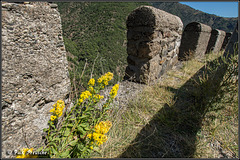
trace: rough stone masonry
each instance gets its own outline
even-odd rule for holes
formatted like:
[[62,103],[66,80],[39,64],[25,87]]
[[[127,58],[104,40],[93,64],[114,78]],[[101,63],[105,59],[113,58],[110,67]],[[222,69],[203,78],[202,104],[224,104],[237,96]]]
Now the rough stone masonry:
[[12,157],[12,155],[7,155],[5,151],[11,151],[25,147],[31,147],[38,148],[42,141],[42,129],[48,127],[47,123],[50,118],[50,110],[55,102],[59,99],[66,99],[70,91],[70,80],[68,76],[66,53],[62,35],[62,31],[60,15],[57,9],[56,5],[45,2],[32,2],[28,3],[3,3],[2,6],[2,154],[3,158]]
[[201,23],[197,22],[191,22],[193,23],[189,23],[185,28],[182,37],[181,44],[179,50],[179,59],[182,60],[187,60],[193,58],[203,58],[207,49],[208,44],[211,34],[211,27]]
[[178,55],[179,49],[183,26],[182,20],[178,17],[161,10],[148,6],[141,6],[130,13],[128,17],[126,22],[128,31],[127,32],[127,51],[128,55],[127,59],[128,65],[126,69],[125,79],[129,79],[138,82],[147,84],[157,79],[164,73],[177,63],[178,59]]
[[238,45],[239,45],[238,38],[239,33],[238,28],[238,23],[237,23],[233,33],[232,34],[227,45],[224,53],[224,57],[229,57],[234,55],[238,55],[238,50],[239,52],[238,48],[239,50]]
[[224,31],[216,29],[213,29],[211,32],[211,36],[207,47],[206,54],[210,52],[216,53],[220,51],[226,34]]
[[221,49],[222,50],[224,50],[226,47],[231,37],[232,33],[230,32],[228,32],[228,34],[227,32],[223,42]]

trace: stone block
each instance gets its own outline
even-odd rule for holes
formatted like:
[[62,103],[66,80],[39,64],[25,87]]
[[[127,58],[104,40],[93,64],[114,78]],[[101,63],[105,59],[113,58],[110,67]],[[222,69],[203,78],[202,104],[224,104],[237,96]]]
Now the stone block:
[[158,54],[159,54],[161,50],[161,46],[159,42],[155,41],[147,42],[143,41],[145,42],[140,42],[138,45],[138,51],[137,56],[139,57],[148,58],[152,58]]
[[187,60],[190,58],[201,58],[204,56],[207,49],[209,38],[210,40],[211,32],[212,28],[204,24],[202,24],[198,22],[193,22],[191,23],[190,23],[185,27],[182,38],[181,43],[179,50],[179,59],[182,60]]
[[227,32],[223,42],[221,49],[222,50],[224,50],[226,47],[231,37],[232,33],[229,32],[228,34]]
[[[161,64],[162,60],[163,62],[169,68],[171,62],[171,58],[178,54],[182,32],[183,24],[180,18],[161,10],[155,8],[150,6],[142,6],[137,8],[129,14],[126,22],[128,31],[127,32],[127,37],[128,41],[127,50],[128,55],[129,55],[127,59],[128,63],[128,67],[126,69],[126,75],[130,75],[132,76],[135,81],[143,83],[149,83],[159,78],[160,72],[164,73],[168,69],[161,69],[164,68]],[[167,58],[168,56],[168,60],[163,60]],[[126,76],[124,77],[130,77]]]
[[[62,34],[62,29],[60,15],[57,10],[51,8],[48,2],[31,2],[31,5],[25,4],[5,3],[4,6],[7,10],[2,18],[3,25],[1,31],[5,34],[2,43],[2,103],[4,106],[2,109],[2,154],[3,158],[13,158],[12,155],[6,155],[6,150],[18,150],[24,147],[36,148],[40,146],[43,141],[42,138],[43,128],[47,128],[51,113],[49,111],[57,100],[61,99],[66,100],[70,92],[70,80],[68,76],[68,64],[63,40],[59,40],[55,35]],[[25,139],[26,141],[29,146],[26,146]]]
[[226,33],[224,31],[216,29],[213,29],[211,33],[211,36],[207,47],[206,54],[211,52],[215,53],[220,51],[221,49],[222,44],[224,40]]
[[238,33],[239,35],[238,28],[238,23],[237,23],[233,33],[231,36],[231,37],[228,43],[224,52],[224,57],[230,57],[228,56],[238,55],[239,48],[238,47],[239,43],[238,45],[239,41],[238,43]]

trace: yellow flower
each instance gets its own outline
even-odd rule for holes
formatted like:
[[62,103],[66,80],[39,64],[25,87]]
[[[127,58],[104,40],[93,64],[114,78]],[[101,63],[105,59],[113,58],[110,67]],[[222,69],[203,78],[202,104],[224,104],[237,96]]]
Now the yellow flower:
[[53,113],[53,116],[51,116],[51,121],[55,120],[56,118],[61,116],[64,108],[65,106],[64,101],[63,100],[59,100],[52,106],[55,108],[53,108],[49,111]]
[[115,98],[117,94],[117,92],[119,88],[119,84],[115,84],[112,88],[110,92],[110,96],[111,98]]
[[93,150],[93,146],[90,146],[90,149]]
[[80,96],[80,98],[84,100],[88,98],[90,96],[92,96],[92,94],[87,90],[83,92],[82,93]]
[[53,115],[52,114],[50,118],[52,122],[53,121],[57,118],[57,117]]
[[104,98],[105,97],[98,94],[97,94],[95,95],[94,96],[93,102],[94,101],[95,102],[99,101],[99,100]]
[[52,112],[56,111],[55,110],[55,108],[53,108],[49,111]]
[[85,99],[90,98],[88,97],[93,95],[87,90],[83,92],[82,92],[79,99],[79,106]]
[[62,100],[58,100],[57,103],[60,104],[64,105],[64,101]]
[[108,81],[104,81],[104,85],[108,85]]
[[95,78],[94,80],[93,78],[89,80],[88,85],[94,86],[95,82]]
[[94,89],[91,85],[89,88],[90,92],[93,92]]
[[107,141],[107,136],[103,134],[106,134],[108,132],[112,125],[113,124],[109,121],[103,122],[105,121],[101,121],[100,123],[95,125],[94,130],[95,128],[95,132],[91,134],[86,135],[88,136],[88,138],[92,139],[97,142],[98,145],[100,145]]
[[113,73],[109,72],[107,73],[106,73],[98,79],[98,83],[103,85],[105,85],[101,87],[104,88],[104,86],[105,86],[109,84],[108,83],[113,77]]

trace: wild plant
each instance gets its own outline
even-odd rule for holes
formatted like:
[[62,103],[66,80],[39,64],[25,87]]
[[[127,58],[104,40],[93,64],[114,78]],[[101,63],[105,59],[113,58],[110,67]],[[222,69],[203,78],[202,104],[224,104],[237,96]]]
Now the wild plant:
[[[103,95],[100,95],[100,91],[104,89],[108,84],[109,81],[113,79],[113,74],[109,72],[99,78],[95,84],[95,79],[90,79],[88,83],[88,87],[86,91],[83,91],[72,108],[63,115],[65,104],[63,100],[59,100],[55,103],[50,111],[52,115],[51,116],[48,122],[49,128],[45,128],[43,131],[47,133],[46,140],[46,145],[39,148],[35,151],[38,152],[43,151],[48,153],[47,156],[49,158],[88,158],[92,152],[99,152],[102,144],[108,140],[107,134],[113,124],[108,120],[110,105],[117,94],[119,88],[119,84],[115,84],[112,88],[106,100],[103,104],[101,108],[97,107],[99,103],[104,97]],[[24,151],[30,150],[29,154],[23,153],[17,156],[17,158],[31,158],[33,148],[29,149],[27,147]],[[59,126],[59,118],[63,116],[63,121]]]

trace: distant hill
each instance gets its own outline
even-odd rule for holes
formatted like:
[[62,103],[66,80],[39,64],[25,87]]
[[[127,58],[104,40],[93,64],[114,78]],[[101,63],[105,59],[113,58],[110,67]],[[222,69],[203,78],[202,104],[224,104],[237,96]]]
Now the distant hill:
[[215,29],[218,29],[223,30],[226,32],[233,32],[234,29],[236,25],[238,18],[226,18],[217,16],[212,14],[208,14],[198,10],[196,10],[186,5],[182,4],[181,4],[178,2],[151,2],[151,5],[157,8],[165,11],[180,17],[185,27],[188,23],[195,21],[208,25]]

